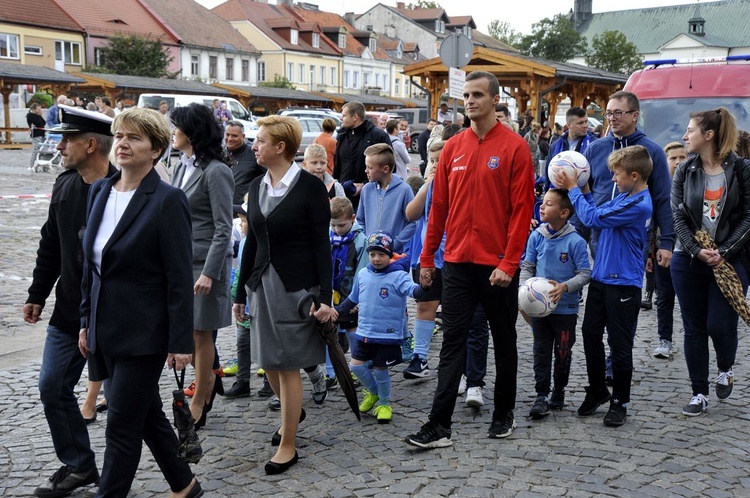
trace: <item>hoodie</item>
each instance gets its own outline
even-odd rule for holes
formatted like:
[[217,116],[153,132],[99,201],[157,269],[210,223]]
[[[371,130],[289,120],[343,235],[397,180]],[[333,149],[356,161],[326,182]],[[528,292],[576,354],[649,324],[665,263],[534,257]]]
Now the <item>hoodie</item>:
[[568,222],[559,231],[552,233],[547,223],[542,224],[530,235],[527,245],[525,258],[522,263],[519,281],[522,283],[535,276],[547,278],[557,282],[567,284],[568,290],[561,298],[553,314],[577,314],[579,306],[579,300],[578,291],[588,284],[591,278],[591,273],[586,242],[576,231],[572,224]]
[[[657,227],[661,232],[661,236],[659,249],[674,250],[675,234],[670,203],[671,181],[666,156],[661,147],[649,138],[637,128],[634,133],[620,139],[610,133],[606,136],[591,143],[584,153],[591,166],[591,178],[589,182],[595,204],[599,206],[615,198],[618,194],[617,187],[612,181],[613,173],[608,169],[607,160],[610,154],[616,149],[636,145],[641,145],[647,148],[653,162],[653,171],[648,179],[647,184],[653,207],[653,217]],[[595,230],[592,234],[592,255],[596,257],[596,242],[599,232]]]
[[386,189],[381,189],[377,181],[367,183],[361,190],[360,201],[358,206],[356,219],[366,236],[380,230],[390,232],[394,238],[394,252],[403,252],[405,247],[416,231],[416,223],[408,221],[405,215],[406,206],[414,197],[413,190],[398,176],[393,175],[390,183]]

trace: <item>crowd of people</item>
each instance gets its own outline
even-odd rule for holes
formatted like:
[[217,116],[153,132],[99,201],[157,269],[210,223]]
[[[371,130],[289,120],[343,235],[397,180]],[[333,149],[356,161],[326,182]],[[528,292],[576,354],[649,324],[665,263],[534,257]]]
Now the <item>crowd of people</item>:
[[[599,138],[588,130],[586,110],[572,106],[559,133],[526,119],[516,130],[493,74],[477,71],[467,74],[464,92],[465,119],[442,109],[416,141],[424,167],[419,175],[409,169],[408,123],[380,115],[373,123],[360,102],[346,102],[336,140],[334,122],[324,123],[324,135],[306,150],[301,167],[294,161],[303,133],[298,120],[283,116],[261,117],[255,142],[246,143],[243,126],[217,101],[212,109],[199,103],[164,111],[134,108],[109,117],[105,100],[96,112],[58,102],[50,128],[64,137],[59,144],[65,170],[55,184],[23,318],[36,323],[55,284],[57,299],[48,327],[39,390],[61,468],[34,493],[41,497],[61,496],[98,481],[96,496],[127,496],[146,442],[175,497],[198,497],[204,493],[187,462],[178,457],[179,442],[164,413],[157,385],[164,366],[180,370],[192,363],[196,381],[186,389],[195,430],[207,425],[216,394],[231,400],[249,395],[252,362],[265,372],[259,395],[274,396],[268,407],[280,411],[280,425],[268,437],[276,452],[263,468],[268,475],[286,472],[299,461],[295,435],[305,418],[302,369],[310,379],[313,402],[322,404],[339,382],[316,323],[335,323],[354,378],[361,386],[359,411],[387,424],[395,417],[391,378],[395,365],[406,380],[431,376],[428,357],[439,308],[443,335],[437,366],[437,384],[427,421],[403,442],[424,449],[452,446],[451,429],[457,398],[466,392],[465,405],[483,407],[489,336],[495,347],[494,403],[487,438],[508,438],[516,427],[518,287],[531,276],[550,279],[554,313],[529,319],[534,337],[534,403],[528,415],[536,420],[564,407],[583,289],[587,294],[581,329],[588,384],[576,413],[589,417],[608,402],[604,425],[623,426],[632,398],[633,346],[646,271],[655,274],[660,343],[653,355],[668,359],[673,353],[672,312],[676,297],[682,309],[685,354],[692,392],[681,413],[698,417],[708,408],[710,386],[709,337],[716,352],[714,394],[721,400],[732,394],[738,322],[748,283],[746,246],[750,237],[750,163],[735,153],[743,137],[726,108],[693,112],[682,140],[661,148],[638,129],[638,96],[622,90],[610,96],[605,112],[609,130]],[[107,429],[101,477],[74,389],[88,360],[89,380],[105,382]],[[543,158],[568,150],[580,151],[589,161],[591,179],[581,186],[567,173],[538,167]],[[216,335],[235,316],[237,351],[234,385],[225,391]],[[166,182],[155,168],[169,146],[182,153]],[[406,305],[411,297],[417,304],[412,328]],[[302,305],[311,292],[319,304]]]

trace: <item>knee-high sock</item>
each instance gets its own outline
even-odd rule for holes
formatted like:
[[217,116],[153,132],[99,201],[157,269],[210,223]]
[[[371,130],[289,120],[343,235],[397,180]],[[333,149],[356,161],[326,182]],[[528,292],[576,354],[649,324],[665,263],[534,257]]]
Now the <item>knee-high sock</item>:
[[414,353],[418,355],[422,359],[426,360],[434,328],[434,320],[432,321],[417,319],[416,318],[414,328]]
[[391,380],[389,371],[385,368],[381,369],[375,367],[372,371],[374,377],[377,383],[377,392],[379,399],[379,405],[391,405]]
[[368,391],[372,394],[378,394],[378,386],[374,376],[371,370],[367,368],[366,363],[361,365],[350,365],[351,371],[356,375],[359,380]]

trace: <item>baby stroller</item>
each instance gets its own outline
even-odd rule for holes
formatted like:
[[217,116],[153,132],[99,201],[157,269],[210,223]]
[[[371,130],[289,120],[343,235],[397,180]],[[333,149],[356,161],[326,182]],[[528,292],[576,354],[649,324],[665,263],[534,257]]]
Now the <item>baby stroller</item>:
[[57,145],[63,137],[59,134],[48,134],[47,137],[38,150],[33,167],[33,172],[44,172],[55,173],[61,169],[62,156],[57,149]]

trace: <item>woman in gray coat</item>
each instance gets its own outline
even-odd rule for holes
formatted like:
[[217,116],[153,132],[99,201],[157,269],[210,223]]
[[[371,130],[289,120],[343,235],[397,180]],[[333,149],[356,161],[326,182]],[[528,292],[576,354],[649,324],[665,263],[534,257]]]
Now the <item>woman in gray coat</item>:
[[215,393],[224,394],[221,379],[211,371],[219,366],[215,345],[215,330],[231,324],[231,304],[229,294],[229,282],[232,254],[231,235],[234,182],[231,170],[222,159],[222,133],[209,108],[200,104],[192,104],[173,109],[170,116],[175,127],[174,132],[173,147],[183,152],[181,160],[176,169],[172,184],[185,192],[191,209],[193,254],[194,294],[195,389],[191,410],[197,428],[205,426],[206,415],[211,409]]

